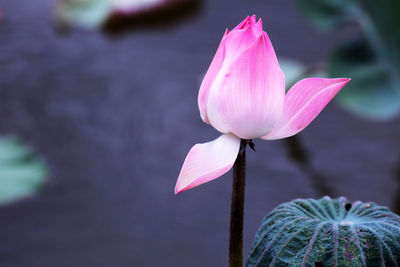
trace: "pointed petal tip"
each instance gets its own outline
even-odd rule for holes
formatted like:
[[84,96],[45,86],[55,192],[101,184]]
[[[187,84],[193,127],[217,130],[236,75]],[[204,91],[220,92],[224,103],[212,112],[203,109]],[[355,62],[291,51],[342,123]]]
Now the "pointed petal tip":
[[345,83],[346,84],[351,81],[351,78],[334,78],[331,80],[335,80],[338,81],[338,85],[340,83]]
[[344,81],[342,82],[346,84],[350,82],[351,80],[351,78],[343,78]]
[[[351,80],[351,78],[319,78],[319,79],[323,80],[330,81],[330,86],[340,86],[340,89],[337,91],[339,91],[345,87]],[[316,79],[314,78],[308,78],[311,79]]]
[[229,33],[230,32],[228,28],[226,28],[225,32],[222,39],[224,39]]
[[174,190],[174,194],[177,195],[185,190],[182,189],[184,188],[179,188],[178,185],[176,185]]
[[191,188],[188,185],[184,186],[177,181],[177,182],[174,189],[174,194],[177,195],[182,192],[186,191],[187,190]]
[[190,184],[184,184],[183,186],[177,183],[176,187],[175,188],[175,195],[179,194],[180,193],[196,187],[200,185],[208,182],[220,177],[232,169],[234,163],[225,166],[215,171],[197,178],[189,183]]
[[175,187],[175,195],[179,193],[215,179],[223,175],[231,169],[236,159],[240,145],[240,139],[232,134],[224,134],[215,140],[210,142],[196,145],[190,150],[184,162]]
[[232,31],[239,30],[243,29],[246,25],[247,24],[248,24],[250,20],[251,23],[251,19],[248,15],[244,20],[235,27],[232,30]]
[[298,82],[291,88],[286,96],[284,110],[280,120],[274,127],[271,132],[262,138],[263,139],[271,140],[289,137],[298,133],[308,126],[312,122],[331,100],[351,79],[347,78],[335,78],[331,79],[321,78],[306,78]]
[[258,34],[262,35],[263,31],[263,27],[261,18],[256,22],[254,23],[254,27],[257,31],[257,35]]

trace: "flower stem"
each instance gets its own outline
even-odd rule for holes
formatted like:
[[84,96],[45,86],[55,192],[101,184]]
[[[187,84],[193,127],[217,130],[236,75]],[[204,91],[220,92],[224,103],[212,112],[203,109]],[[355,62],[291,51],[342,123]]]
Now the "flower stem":
[[230,228],[229,261],[229,267],[243,267],[243,223],[244,211],[245,189],[246,156],[246,147],[249,142],[248,140],[243,140],[242,138],[238,156],[235,162],[233,169],[233,179],[232,194],[231,209]]

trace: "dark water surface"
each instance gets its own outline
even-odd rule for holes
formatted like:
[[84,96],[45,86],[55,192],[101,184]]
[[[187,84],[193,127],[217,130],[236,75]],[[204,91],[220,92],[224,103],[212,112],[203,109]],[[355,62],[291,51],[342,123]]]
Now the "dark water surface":
[[[59,35],[54,31],[51,15],[51,0],[0,0],[6,19],[0,26],[0,134],[16,133],[33,146],[47,159],[51,169],[51,179],[39,195],[10,206],[0,208],[0,265],[6,267],[175,266],[227,266],[231,173],[215,181],[174,197],[173,188],[183,160],[192,145],[214,139],[219,133],[201,121],[197,105],[197,95],[200,82],[226,26],[233,27],[247,15],[255,13],[262,18],[279,57],[292,57],[307,63],[314,63],[323,60],[335,43],[354,33],[354,29],[330,34],[316,33],[302,18],[291,0],[244,1],[234,0],[206,1],[200,15],[170,30],[137,31],[117,38],[110,38],[95,32],[77,31],[67,35]],[[331,103],[322,114],[300,136],[309,150],[314,165],[337,196],[344,195],[353,200],[375,201],[384,205],[391,205],[397,186],[394,174],[400,155],[400,121],[385,123],[372,123],[355,117]],[[248,152],[248,174],[245,219],[245,249],[246,253],[264,215],[279,203],[300,197],[319,197],[302,171],[287,158],[283,141],[256,141],[257,152]]]

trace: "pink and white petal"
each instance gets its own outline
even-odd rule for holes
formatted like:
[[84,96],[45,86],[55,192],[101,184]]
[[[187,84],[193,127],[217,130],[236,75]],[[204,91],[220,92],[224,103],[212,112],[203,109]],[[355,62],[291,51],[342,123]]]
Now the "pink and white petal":
[[289,91],[285,99],[284,109],[281,117],[270,133],[262,137],[262,139],[271,140],[284,138],[292,136],[298,133],[308,126],[331,100],[351,79],[345,78],[329,79],[319,78],[308,78],[300,81],[293,86]]
[[262,21],[261,17],[255,25],[254,24],[254,29],[258,32],[262,33],[263,31]]
[[228,28],[225,30],[225,32],[223,36],[222,41],[230,32]]
[[214,57],[204,78],[200,87],[198,98],[198,104],[200,112],[201,117],[204,122],[209,123],[207,116],[207,101],[210,87],[218,73],[222,65],[225,55],[225,44],[224,46],[225,39],[229,32],[227,28]]
[[222,65],[228,65],[238,57],[242,51],[246,49],[253,43],[256,38],[252,29],[253,28],[247,28],[239,31],[230,32],[230,34],[227,29],[225,34],[210,66],[204,78],[199,91],[198,99],[198,103],[201,117],[204,122],[209,123],[207,112],[207,104],[209,92],[211,86],[215,80],[218,73],[222,68]]
[[256,15],[254,14],[250,17],[252,25],[256,24]]
[[224,134],[215,140],[207,143],[197,144],[190,150],[184,162],[175,187],[175,194],[179,193],[215,179],[223,175],[231,169],[237,157],[240,146],[240,139],[232,134]]
[[207,110],[208,118],[212,126],[219,131],[224,133],[231,132],[241,138],[246,139],[258,138],[268,133],[279,118],[283,108],[285,91],[284,86],[284,76],[278,64],[275,64],[275,58],[270,56],[265,43],[264,35],[261,35],[246,51],[242,52],[234,62],[222,70],[218,75],[210,90],[207,106]]
[[[271,62],[269,63],[274,64],[275,64],[279,66],[279,63],[275,52],[271,41],[267,33],[265,32],[263,32],[265,42],[266,48],[267,46],[267,51]],[[260,20],[261,22],[261,19]]]
[[229,64],[236,59],[239,54],[249,48],[254,42],[263,32],[256,34],[254,27],[248,27],[240,30],[231,31],[225,40],[225,48],[226,54],[224,63]]

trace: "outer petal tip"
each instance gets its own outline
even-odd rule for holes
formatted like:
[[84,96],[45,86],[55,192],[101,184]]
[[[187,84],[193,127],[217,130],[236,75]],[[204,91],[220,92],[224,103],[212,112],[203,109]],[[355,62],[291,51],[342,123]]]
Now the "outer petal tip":
[[232,164],[228,164],[228,165],[209,174],[199,177],[194,181],[191,183],[186,185],[182,185],[177,183],[175,187],[175,195],[176,195],[182,192],[193,188],[197,186],[212,180],[218,178],[229,171],[233,166],[233,162]]
[[262,31],[263,30],[262,27],[263,27],[262,24],[262,19],[260,18],[256,24],[256,27],[260,30]]
[[300,81],[291,88],[285,98],[284,109],[280,119],[269,133],[261,138],[264,139],[271,140],[284,138],[292,136],[298,133],[308,126],[312,122],[331,100],[351,79],[347,78],[326,79],[324,78],[308,78]]
[[251,20],[249,16],[248,15],[245,19],[234,28],[233,29],[232,31],[237,30],[243,29],[244,28],[246,23],[247,23]]
[[224,134],[215,140],[207,143],[195,145],[189,152],[184,162],[175,187],[175,194],[179,193],[215,179],[223,175],[231,169],[236,159],[240,145],[240,139],[232,134]]
[[181,192],[183,191],[180,191],[178,187],[176,185],[175,187],[174,194],[176,195]]
[[335,78],[331,79],[325,79],[327,80],[331,80],[333,84],[335,82],[338,84],[342,83],[346,84],[351,81],[351,78]]
[[230,32],[228,28],[226,28],[225,32],[222,39],[224,39]]
[[184,188],[180,188],[177,183],[175,186],[174,194],[176,195],[184,191],[186,190]]

